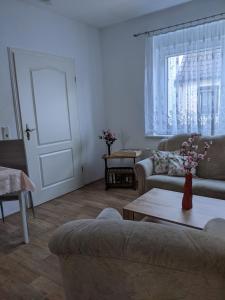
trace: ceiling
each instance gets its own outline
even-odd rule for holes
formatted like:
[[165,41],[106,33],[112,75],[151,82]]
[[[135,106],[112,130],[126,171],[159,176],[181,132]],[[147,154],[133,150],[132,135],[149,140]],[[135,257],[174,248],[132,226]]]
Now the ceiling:
[[45,7],[45,9],[49,9],[67,17],[76,19],[82,21],[86,23],[100,28],[121,22],[144,15],[167,8],[187,2],[192,0],[62,0],[23,0],[23,1],[32,3],[39,6]]

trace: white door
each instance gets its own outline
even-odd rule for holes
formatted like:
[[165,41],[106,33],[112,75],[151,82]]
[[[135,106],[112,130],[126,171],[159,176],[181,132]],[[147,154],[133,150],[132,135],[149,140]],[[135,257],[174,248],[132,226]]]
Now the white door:
[[81,174],[81,151],[79,131],[78,111],[75,94],[75,72],[74,63],[72,59],[58,57],[50,55],[20,50],[12,50],[14,58],[15,71],[17,86],[23,136],[25,143],[28,165],[29,175],[36,185],[37,189],[33,196],[35,204],[44,202],[76,189],[82,185]]

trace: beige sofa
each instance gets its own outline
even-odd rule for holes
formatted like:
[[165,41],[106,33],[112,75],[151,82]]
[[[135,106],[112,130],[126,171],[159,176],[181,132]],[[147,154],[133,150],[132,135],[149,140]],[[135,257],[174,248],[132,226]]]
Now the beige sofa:
[[67,223],[58,229],[49,243],[50,250],[59,257],[66,296],[66,300],[182,300],[225,300],[225,221],[221,219],[214,219],[207,224],[205,230],[193,230],[178,226],[168,226],[146,222],[124,221],[118,212],[113,209],[106,209],[94,220],[79,220]]
[[[205,141],[212,141],[212,144],[208,152],[209,161],[206,159],[202,161],[197,169],[197,177],[193,178],[193,193],[197,195],[206,196],[214,198],[225,199],[225,135],[221,136],[206,137],[202,136],[197,139],[197,143],[199,147],[199,151],[202,151]],[[135,170],[138,182],[138,190],[140,195],[153,188],[158,188],[182,192],[184,183],[184,177],[177,177],[165,175],[154,175],[153,166],[153,162],[151,158],[147,158],[135,164]],[[165,151],[172,151],[179,150],[183,141],[188,139],[189,135],[177,135],[167,139],[162,140],[158,146],[158,150]]]

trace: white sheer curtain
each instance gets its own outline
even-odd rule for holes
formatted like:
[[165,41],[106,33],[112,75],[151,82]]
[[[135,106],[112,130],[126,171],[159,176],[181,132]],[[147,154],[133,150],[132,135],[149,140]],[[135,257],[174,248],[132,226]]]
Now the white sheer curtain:
[[146,38],[145,82],[145,125],[146,135],[168,135],[180,133],[186,133],[197,132],[206,135],[225,134],[225,21],[221,20],[155,36]]

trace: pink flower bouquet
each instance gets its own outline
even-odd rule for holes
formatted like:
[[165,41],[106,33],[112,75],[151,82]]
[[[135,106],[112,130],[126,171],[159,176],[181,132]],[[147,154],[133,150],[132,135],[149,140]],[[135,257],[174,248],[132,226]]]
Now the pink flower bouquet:
[[213,143],[211,141],[210,144],[208,142],[204,142],[204,151],[203,153],[199,153],[198,150],[198,145],[196,145],[196,138],[200,135],[196,134],[192,134],[190,138],[187,141],[183,142],[181,147],[180,154],[183,156],[184,168],[187,174],[188,173],[189,173],[199,165],[200,161],[204,160],[206,158],[208,149],[211,147],[209,145]]
[[115,133],[112,133],[110,129],[106,129],[108,130],[103,130],[102,134],[103,132],[103,134],[99,136],[99,139],[105,140],[106,144],[108,148],[108,155],[112,154],[111,153],[111,146],[117,139]]
[[[196,168],[199,165],[200,161],[204,160],[206,158],[208,149],[210,148],[210,146],[208,142],[204,142],[204,148],[203,153],[199,153],[198,149],[198,145],[196,143],[196,138],[200,135],[196,134],[192,134],[190,138],[187,141],[183,142],[181,148],[180,153],[183,157],[183,165],[186,173],[185,180],[184,188],[184,192],[182,200],[182,209],[187,210],[191,209],[192,207],[192,173]],[[211,145],[213,143],[211,142],[210,142]]]

